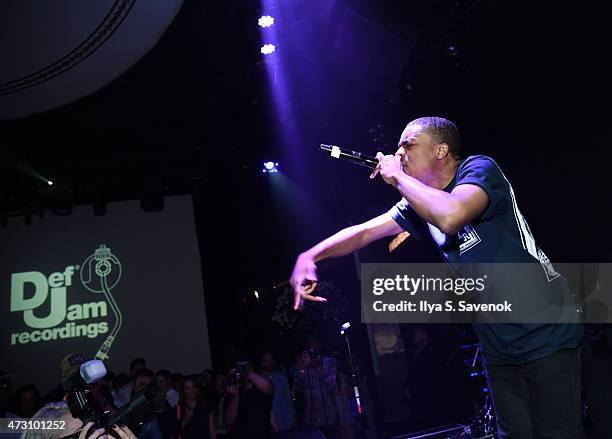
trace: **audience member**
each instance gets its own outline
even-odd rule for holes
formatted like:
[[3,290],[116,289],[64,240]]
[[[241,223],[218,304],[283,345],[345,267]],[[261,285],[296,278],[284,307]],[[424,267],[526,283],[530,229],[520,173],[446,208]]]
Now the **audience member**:
[[[84,425],[81,420],[72,417],[70,410],[65,402],[51,403],[43,407],[34,415],[32,419],[43,420],[47,421],[50,420],[64,421],[66,429],[51,429],[43,431],[34,429],[28,430],[20,437],[23,439],[57,439],[77,435],[79,439],[91,438],[102,439],[110,439],[110,435],[104,434],[104,430],[92,430],[93,422],[89,422]],[[136,437],[128,427],[124,427],[114,426],[115,435],[124,439],[136,439]]]
[[177,434],[174,436],[183,439],[194,439],[198,438],[205,439],[216,439],[216,428],[215,413],[207,407],[201,390],[197,385],[195,380],[187,378],[183,383],[183,387],[180,396],[180,401],[177,408]]
[[229,429],[225,421],[225,410],[227,403],[226,383],[227,379],[227,375],[223,373],[217,373],[214,378],[213,385],[217,399],[215,408],[216,414],[215,418],[216,420],[216,431],[217,439],[226,439]]
[[[154,375],[151,370],[145,368],[137,370],[133,378],[133,384],[130,396],[130,402],[134,399],[150,385],[154,379]],[[141,431],[138,435],[138,439],[163,439],[157,418],[153,420],[144,424]]]
[[235,439],[250,438],[254,439],[267,438],[271,437],[271,425],[270,421],[274,389],[274,385],[264,377],[254,372],[248,362],[238,362],[235,369],[230,370],[227,389],[229,401],[225,413],[225,420],[230,429],[230,438]]
[[142,370],[146,368],[146,361],[142,358],[136,358],[131,361],[130,366],[130,381],[118,389],[113,396],[116,407],[121,407],[130,401],[131,394],[133,389],[135,376]]
[[65,378],[74,373],[80,368],[80,366],[85,360],[84,355],[77,353],[72,353],[63,357],[60,361],[58,367],[59,372],[58,381],[58,385],[43,398],[43,403],[56,402],[63,401],[66,394],[63,385]]
[[321,345],[317,339],[310,339],[307,343],[297,364],[294,371],[295,389],[303,398],[302,413],[298,414],[302,425],[318,427],[328,439],[336,439],[338,435],[338,426],[336,412],[336,378],[337,370],[336,361],[332,358],[321,354]]
[[178,404],[179,400],[179,393],[172,387],[171,376],[170,372],[166,369],[162,369],[157,371],[155,375],[156,383],[159,390],[165,394],[166,400],[170,406],[174,408]]
[[262,370],[262,374],[274,384],[274,396],[272,408],[271,423],[273,432],[279,432],[289,429],[295,425],[294,411],[292,397],[289,387],[287,376],[282,372],[276,369],[276,360],[271,352],[266,352],[261,356],[260,365]]
[[38,390],[33,384],[27,384],[22,386],[16,391],[15,398],[15,410],[17,415],[22,418],[31,418],[42,406],[42,399]]

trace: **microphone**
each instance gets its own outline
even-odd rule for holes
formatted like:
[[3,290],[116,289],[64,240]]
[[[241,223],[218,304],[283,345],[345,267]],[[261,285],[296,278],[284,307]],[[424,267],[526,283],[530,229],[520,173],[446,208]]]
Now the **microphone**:
[[320,151],[330,154],[331,157],[344,160],[359,165],[364,166],[370,169],[375,169],[379,163],[378,158],[363,154],[359,152],[332,145],[320,144]]

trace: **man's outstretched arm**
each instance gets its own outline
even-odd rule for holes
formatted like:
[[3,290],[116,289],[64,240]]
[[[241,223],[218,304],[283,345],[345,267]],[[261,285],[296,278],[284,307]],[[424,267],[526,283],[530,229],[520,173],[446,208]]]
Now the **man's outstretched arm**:
[[295,293],[294,309],[298,309],[303,299],[314,301],[326,301],[325,298],[310,295],[315,290],[317,280],[316,263],[324,259],[343,256],[351,253],[379,239],[402,232],[401,228],[389,214],[385,213],[364,223],[346,228],[331,236],[298,256],[290,280]]

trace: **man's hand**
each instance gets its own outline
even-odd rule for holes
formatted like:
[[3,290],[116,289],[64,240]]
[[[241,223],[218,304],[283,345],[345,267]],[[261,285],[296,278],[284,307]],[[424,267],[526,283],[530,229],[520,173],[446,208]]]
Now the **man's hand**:
[[381,176],[386,183],[395,186],[397,181],[397,177],[403,170],[402,157],[399,155],[385,155],[379,151],[376,156],[379,161],[379,163],[370,176],[371,180],[380,172]]
[[226,387],[226,391],[229,396],[233,398],[239,395],[239,389],[237,385],[233,384]]
[[112,427],[121,439],[135,439],[137,438],[131,430],[126,426],[120,426],[116,425]]
[[79,439],[107,439],[108,437],[104,429],[105,428],[99,428],[94,430],[90,432],[90,429],[94,426],[94,422],[90,421],[83,426],[81,430],[79,435]]
[[290,283],[294,290],[294,310],[300,309],[303,305],[304,300],[307,300],[319,302],[327,302],[325,298],[311,295],[316,289],[318,278],[316,272],[317,267],[313,258],[306,254],[301,254],[297,259],[290,279]]

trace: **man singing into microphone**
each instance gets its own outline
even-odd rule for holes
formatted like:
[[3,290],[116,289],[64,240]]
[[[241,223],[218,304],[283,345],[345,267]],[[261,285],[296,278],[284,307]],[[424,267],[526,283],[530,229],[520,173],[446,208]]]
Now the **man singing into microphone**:
[[[324,302],[324,298],[313,295],[317,283],[316,263],[327,258],[346,255],[379,239],[397,234],[405,230],[413,234],[432,238],[447,261],[452,263],[471,262],[513,262],[538,263],[550,271],[550,261],[536,244],[525,220],[518,209],[512,187],[499,167],[490,157],[472,156],[461,160],[459,132],[452,122],[440,117],[423,117],[410,122],[402,132],[395,155],[378,154],[379,165],[370,177],[374,178],[379,173],[383,180],[398,191],[403,199],[386,213],[361,224],[343,229],[298,256],[290,280],[295,292],[294,308],[299,309],[305,300]],[[580,324],[559,323],[555,324],[477,324],[474,328],[484,349],[488,376],[498,420],[499,438],[525,439],[538,438],[575,439],[584,437],[581,422],[579,360],[579,345],[584,331]],[[543,274],[529,286],[535,290],[547,288],[551,281]],[[560,275],[553,283],[566,282]]]

